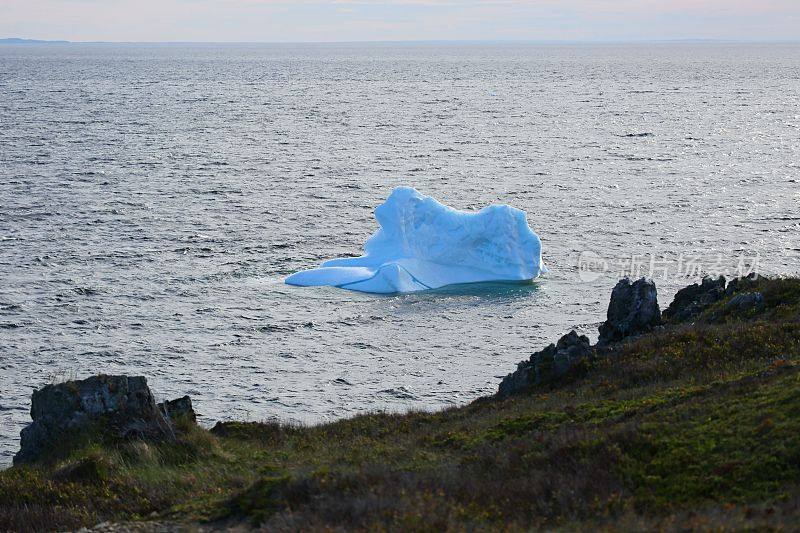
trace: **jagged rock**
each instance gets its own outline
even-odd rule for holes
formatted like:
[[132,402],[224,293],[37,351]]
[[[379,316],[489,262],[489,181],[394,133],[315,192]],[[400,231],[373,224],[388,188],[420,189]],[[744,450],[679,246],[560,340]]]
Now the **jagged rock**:
[[519,363],[516,371],[504,378],[499,387],[497,395],[502,398],[527,390],[531,386],[553,381],[565,375],[579,363],[591,356],[592,351],[589,339],[585,336],[579,336],[574,330],[560,338],[557,344],[552,344],[543,350],[532,355],[530,360]]
[[517,370],[503,378],[498,388],[497,397],[504,398],[525,391],[534,384],[535,368],[534,370],[533,358],[540,354],[554,350],[554,346],[552,343],[548,348],[532,356],[531,360],[518,363]]
[[741,293],[734,296],[730,299],[725,306],[726,311],[732,311],[745,312],[752,309],[761,310],[764,308],[765,303],[763,294],[759,292],[750,292],[746,293]]
[[159,409],[170,421],[175,422],[182,420],[186,420],[192,423],[196,423],[197,419],[196,414],[193,408],[192,402],[190,396],[184,396],[184,397],[169,401],[166,401],[158,404]]
[[607,315],[607,320],[599,327],[599,346],[619,341],[629,336],[645,333],[661,324],[661,314],[657,299],[657,291],[654,282],[645,278],[633,282],[628,278],[623,278],[613,289]]
[[573,330],[558,341],[556,345],[556,351],[553,357],[553,365],[549,377],[542,374],[543,365],[539,364],[539,380],[547,380],[563,376],[578,362],[591,354],[591,345],[588,337],[582,335],[580,336]]
[[693,284],[684,288],[677,292],[673,301],[663,314],[664,319],[677,322],[684,322],[696,318],[706,309],[726,296],[726,280],[723,275],[716,279],[705,277],[700,284]]
[[[626,277],[613,288],[606,321],[600,327],[600,337],[597,347],[604,349],[606,345],[623,339],[628,336],[642,334],[661,324],[661,313],[658,305],[656,288],[653,282],[644,278],[632,282]],[[594,356],[595,351],[587,337],[578,335],[575,331],[571,331],[557,342],[532,355],[529,360],[519,363],[516,371],[504,378],[499,387],[497,396],[503,398],[526,390],[532,386],[553,381],[563,376],[583,362]]]
[[45,457],[73,437],[100,424],[104,434],[123,439],[140,438],[154,440],[174,439],[175,435],[171,425],[159,409],[144,377],[112,376],[101,375],[78,381],[72,381],[47,386],[33,392],[31,414],[33,422],[21,431],[21,449],[14,458],[15,464],[37,461]]

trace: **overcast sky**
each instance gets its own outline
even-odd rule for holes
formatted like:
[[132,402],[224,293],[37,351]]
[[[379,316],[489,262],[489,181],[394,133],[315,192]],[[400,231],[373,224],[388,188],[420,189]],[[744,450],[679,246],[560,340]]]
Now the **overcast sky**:
[[180,41],[269,42],[399,40],[647,40],[682,39],[800,40],[800,0],[371,0],[87,0],[0,0],[0,37],[17,37],[82,41]]

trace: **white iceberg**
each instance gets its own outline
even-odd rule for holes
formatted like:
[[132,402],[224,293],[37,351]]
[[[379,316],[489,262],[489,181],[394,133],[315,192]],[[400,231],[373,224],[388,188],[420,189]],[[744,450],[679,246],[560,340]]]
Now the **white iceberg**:
[[398,187],[374,212],[380,228],[364,245],[365,254],[361,257],[335,259],[324,262],[321,267],[296,273],[284,280],[287,284],[301,286],[330,286],[371,293],[402,293],[433,289],[455,284],[497,281],[530,281],[547,271],[541,257],[541,240],[529,227],[524,211],[505,205],[492,205],[474,213],[460,211],[444,205],[410,187]]

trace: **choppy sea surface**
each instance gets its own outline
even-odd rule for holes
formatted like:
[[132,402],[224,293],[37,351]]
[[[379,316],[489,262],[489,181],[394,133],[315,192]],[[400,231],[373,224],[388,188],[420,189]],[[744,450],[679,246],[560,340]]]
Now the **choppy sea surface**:
[[[31,389],[53,381],[103,372],[145,375],[160,398],[191,394],[203,421],[276,418],[311,423],[373,410],[435,409],[464,403],[491,392],[516,363],[572,328],[595,336],[614,283],[622,272],[653,274],[665,307],[677,289],[705,273],[734,272],[743,262],[769,273],[798,273],[800,261],[800,45],[678,44],[602,45],[351,45],[85,45],[0,47],[0,464],[9,464],[28,414]],[[462,210],[503,202],[523,209],[541,239],[549,275],[532,285],[491,285],[398,296],[373,296],[326,288],[294,289],[281,283],[286,275],[333,257],[356,254],[376,226],[371,211],[398,185],[408,185]],[[609,269],[603,276],[579,271],[580,257]]]

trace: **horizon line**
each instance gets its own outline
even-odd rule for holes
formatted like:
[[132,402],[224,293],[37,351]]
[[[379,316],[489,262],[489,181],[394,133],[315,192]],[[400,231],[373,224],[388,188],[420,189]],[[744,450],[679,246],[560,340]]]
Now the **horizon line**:
[[422,39],[378,40],[284,41],[194,41],[190,40],[158,41],[126,41],[43,39],[10,37],[0,39],[0,44],[57,44],[61,45],[78,44],[159,45],[322,45],[345,44],[636,44],[661,43],[756,44],[791,44],[800,43],[800,39],[761,39],[697,38],[647,39],[493,39]]

